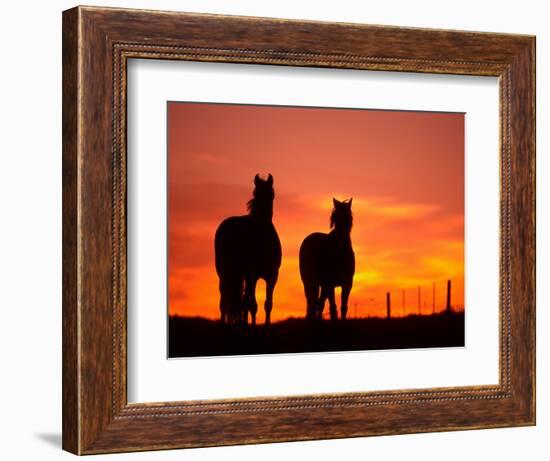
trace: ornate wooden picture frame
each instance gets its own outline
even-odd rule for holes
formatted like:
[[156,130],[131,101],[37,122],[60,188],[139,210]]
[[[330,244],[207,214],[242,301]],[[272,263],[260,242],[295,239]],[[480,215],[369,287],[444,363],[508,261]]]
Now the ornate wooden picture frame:
[[[63,12],[63,449],[78,454],[85,454],[392,434],[531,425],[535,424],[535,38],[531,36],[238,17],[86,7],[79,7]],[[489,76],[500,78],[500,280],[499,385],[350,393],[151,403],[127,403],[126,261],[126,146],[127,62],[131,58],[219,62]]]

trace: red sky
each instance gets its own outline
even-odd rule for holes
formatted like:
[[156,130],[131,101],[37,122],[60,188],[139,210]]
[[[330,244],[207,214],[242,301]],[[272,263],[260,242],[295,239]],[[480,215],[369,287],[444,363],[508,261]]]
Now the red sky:
[[[349,303],[351,316],[385,315],[385,292],[391,291],[394,315],[418,311],[418,286],[421,286],[421,312],[431,312],[433,287],[436,281],[436,309],[443,308],[445,279],[453,279],[453,304],[463,305],[464,247],[464,114],[212,104],[170,102],[168,106],[168,201],[169,314],[219,318],[217,278],[214,265],[213,237],[218,224],[228,216],[246,214],[246,201],[251,198],[255,173],[273,175],[276,195],[273,220],[282,243],[283,260],[275,292],[272,316],[273,320],[305,315],[305,301],[298,268],[298,250],[303,239],[311,232],[328,232],[333,196],[341,200],[353,197],[354,226],[351,235],[356,258],[356,271]],[[259,282],[257,292],[259,320],[263,321],[264,283]]]

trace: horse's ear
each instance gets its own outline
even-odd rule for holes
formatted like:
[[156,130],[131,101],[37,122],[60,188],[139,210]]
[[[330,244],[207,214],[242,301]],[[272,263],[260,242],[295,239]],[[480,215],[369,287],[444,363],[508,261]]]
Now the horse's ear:
[[267,179],[267,183],[271,186],[273,185],[273,176],[270,174],[269,174]]
[[352,203],[353,198],[350,198],[347,202],[349,208],[351,209]]
[[334,207],[338,207],[336,206],[341,205],[341,202],[337,200],[337,199],[333,197],[333,203]]
[[259,174],[256,174],[254,180],[255,187],[256,186],[258,186],[260,182],[260,179]]

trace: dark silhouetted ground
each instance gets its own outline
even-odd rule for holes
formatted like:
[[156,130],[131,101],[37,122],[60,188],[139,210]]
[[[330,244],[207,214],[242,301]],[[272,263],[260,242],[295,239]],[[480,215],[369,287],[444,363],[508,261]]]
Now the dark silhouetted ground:
[[220,322],[199,317],[186,317],[172,316],[169,320],[169,358],[182,357],[289,353],[311,352],[344,351],[464,346],[464,312],[421,316],[412,315],[407,317],[394,319],[370,318],[331,322],[327,320],[311,323],[304,319],[289,319],[274,323],[268,329],[262,324],[255,327],[238,327],[223,325]]

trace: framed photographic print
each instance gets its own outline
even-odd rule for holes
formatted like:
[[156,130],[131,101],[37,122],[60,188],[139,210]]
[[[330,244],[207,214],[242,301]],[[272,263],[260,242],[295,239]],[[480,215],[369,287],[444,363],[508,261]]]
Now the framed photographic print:
[[[168,263],[169,357],[216,355],[307,352],[464,346],[464,114],[408,111],[176,102],[167,104],[168,142]],[[225,328],[229,324],[240,324],[251,328]],[[255,170],[274,171],[262,178]],[[245,211],[245,216],[225,216]]]
[[87,7],[79,7],[63,12],[63,449],[85,454],[528,425],[535,424],[535,38],[530,36]]

